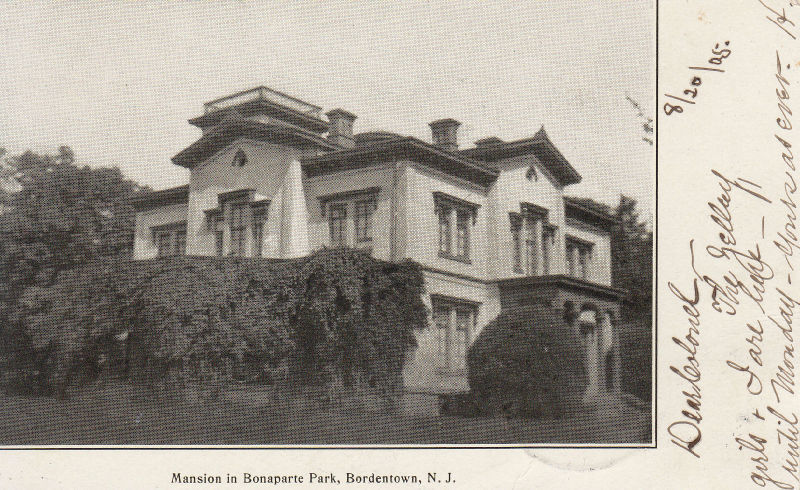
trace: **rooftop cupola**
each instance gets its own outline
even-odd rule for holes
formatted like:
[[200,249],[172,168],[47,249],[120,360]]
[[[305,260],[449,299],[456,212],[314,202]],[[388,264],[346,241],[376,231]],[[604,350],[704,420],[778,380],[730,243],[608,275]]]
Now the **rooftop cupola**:
[[462,124],[458,121],[450,118],[433,121],[429,125],[432,131],[432,138],[434,145],[449,151],[455,151],[458,149],[457,136],[458,127]]
[[328,140],[345,148],[353,148],[355,144],[353,132],[353,125],[357,116],[341,108],[337,108],[326,113],[329,123]]
[[216,99],[204,104],[204,111],[203,115],[190,119],[189,123],[201,128],[205,131],[217,125],[232,111],[237,111],[243,118],[268,124],[275,124],[293,127],[319,134],[328,130],[328,123],[321,118],[322,108],[281,92],[262,86],[253,88]]

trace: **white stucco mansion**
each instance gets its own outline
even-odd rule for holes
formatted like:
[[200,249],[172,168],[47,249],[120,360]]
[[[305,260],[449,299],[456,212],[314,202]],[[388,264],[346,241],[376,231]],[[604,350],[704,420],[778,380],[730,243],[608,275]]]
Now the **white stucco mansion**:
[[136,218],[134,258],[145,259],[174,254],[299,257],[321,247],[349,246],[369,249],[375,257],[392,262],[409,258],[423,265],[432,327],[418,336],[419,346],[403,372],[407,389],[436,393],[466,388],[465,352],[478,331],[503,310],[528,303],[561,309],[568,300],[578,304],[587,299],[598,305],[609,322],[617,315],[622,291],[611,287],[610,230],[616,220],[583,200],[565,197],[564,189],[582,178],[549,139],[543,128],[529,138],[508,142],[495,137],[478,140],[472,148],[460,149],[457,140],[458,122],[450,118],[431,122],[432,143],[388,132],[353,133],[355,115],[339,108],[322,115],[321,108],[263,86],[205,103],[203,114],[188,121],[203,131],[198,140],[172,158],[173,163],[191,170],[189,184],[144,195],[135,200]]

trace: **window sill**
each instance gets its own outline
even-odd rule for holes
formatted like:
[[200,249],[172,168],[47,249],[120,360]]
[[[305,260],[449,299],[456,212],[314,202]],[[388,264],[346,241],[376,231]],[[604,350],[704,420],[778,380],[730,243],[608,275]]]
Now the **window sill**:
[[463,376],[467,375],[467,369],[465,368],[455,369],[457,368],[442,368],[440,367],[436,369],[436,373],[441,376],[447,376],[452,377]]
[[444,258],[455,261],[467,264],[472,264],[472,261],[467,257],[456,256],[443,252],[439,251],[438,255],[440,258]]

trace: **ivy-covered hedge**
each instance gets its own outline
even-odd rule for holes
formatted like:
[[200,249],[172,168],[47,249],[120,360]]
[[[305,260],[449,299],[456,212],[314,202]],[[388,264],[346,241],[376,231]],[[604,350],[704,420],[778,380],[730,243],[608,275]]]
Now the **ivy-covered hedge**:
[[280,260],[245,258],[177,257],[143,261],[95,262],[60,274],[52,287],[29,287],[21,296],[12,318],[16,328],[12,339],[16,371],[29,373],[28,384],[62,392],[66,386],[92,377],[93,372],[111,362],[128,378],[147,383],[169,383],[189,380],[208,381],[259,376],[276,381],[287,380],[297,383],[340,383],[346,385],[362,380],[389,396],[401,387],[401,371],[407,351],[415,346],[414,330],[427,327],[426,307],[422,301],[423,279],[420,267],[413,262],[387,263],[352,249],[328,249],[300,259]]
[[514,308],[502,313],[484,328],[470,348],[467,357],[469,381],[475,410],[483,414],[535,417],[559,417],[577,410],[587,385],[581,341],[562,315],[554,309],[537,306]]

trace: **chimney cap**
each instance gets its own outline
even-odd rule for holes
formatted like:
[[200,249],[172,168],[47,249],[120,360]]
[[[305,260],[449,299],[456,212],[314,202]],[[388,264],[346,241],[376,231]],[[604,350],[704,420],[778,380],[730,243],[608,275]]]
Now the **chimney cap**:
[[460,121],[450,118],[443,118],[445,119],[440,119],[429,123],[429,125],[433,130],[440,128],[453,127],[457,127],[461,125]]
[[358,117],[352,113],[341,108],[337,108],[327,112],[326,115],[329,119],[340,118],[347,119],[353,121]]

